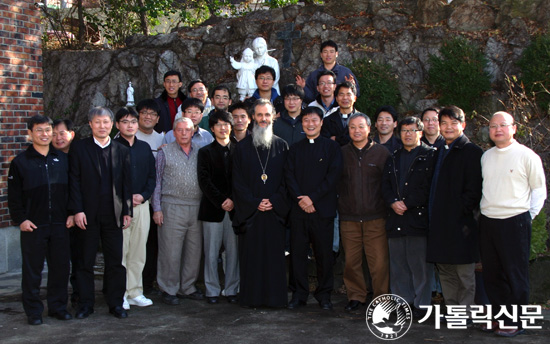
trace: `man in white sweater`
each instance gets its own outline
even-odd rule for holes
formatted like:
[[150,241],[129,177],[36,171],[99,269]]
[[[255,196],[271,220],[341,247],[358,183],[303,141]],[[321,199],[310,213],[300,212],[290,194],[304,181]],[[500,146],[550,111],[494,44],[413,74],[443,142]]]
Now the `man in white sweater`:
[[529,279],[528,270],[532,220],[540,211],[546,198],[546,180],[541,159],[535,152],[515,140],[516,127],[513,116],[505,112],[497,112],[492,116],[489,126],[490,138],[496,145],[483,154],[481,162],[483,178],[482,198],[480,208],[482,215],[480,221],[480,245],[485,287],[492,306],[493,316],[498,315],[502,307],[506,307],[508,314],[513,315],[513,307],[517,307],[517,317],[512,317],[502,314],[497,319],[493,318],[492,326],[482,326],[482,330],[506,337],[512,337],[525,332],[519,320],[523,314],[521,306],[527,305],[529,300]]

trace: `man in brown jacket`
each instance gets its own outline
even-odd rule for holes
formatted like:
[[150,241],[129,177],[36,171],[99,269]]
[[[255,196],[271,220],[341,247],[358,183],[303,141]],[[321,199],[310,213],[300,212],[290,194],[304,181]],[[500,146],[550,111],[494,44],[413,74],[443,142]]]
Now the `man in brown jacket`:
[[339,188],[338,210],[340,215],[342,244],[345,252],[344,282],[346,286],[349,304],[344,308],[349,311],[355,310],[366,303],[367,292],[362,267],[362,251],[364,250],[371,275],[374,293],[374,297],[387,293],[389,289],[389,277],[388,248],[385,225],[386,210],[381,191],[383,169],[390,153],[384,146],[377,144],[368,138],[371,124],[369,117],[361,113],[356,113],[350,117],[348,126],[351,139],[350,143],[342,147],[344,167]]

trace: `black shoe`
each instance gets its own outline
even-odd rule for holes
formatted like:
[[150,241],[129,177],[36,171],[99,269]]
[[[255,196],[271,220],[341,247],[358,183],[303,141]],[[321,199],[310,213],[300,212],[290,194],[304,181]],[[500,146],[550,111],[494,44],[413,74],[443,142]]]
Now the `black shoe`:
[[178,294],[178,297],[187,299],[196,300],[204,300],[205,297],[204,294],[197,290],[193,293],[186,295],[182,295]]
[[218,304],[219,302],[219,298],[217,297],[206,297],[207,303],[210,304]]
[[227,298],[227,299],[230,304],[237,304],[238,302],[238,296],[236,295],[230,295],[225,297]]
[[172,305],[179,305],[179,302],[178,297],[174,296],[176,295],[171,295],[165,292],[163,292],[162,295],[162,300],[165,304]]
[[75,315],[75,318],[78,319],[84,319],[94,312],[93,308],[91,308],[87,306],[84,306],[80,308],[79,309]]
[[348,304],[346,305],[345,310],[348,311],[352,311],[358,309],[360,305],[364,306],[366,304],[356,300],[350,300]]
[[158,296],[162,295],[162,292],[158,289],[154,287],[150,288],[145,289],[144,287],[143,294],[146,295],[154,295]]
[[288,304],[287,308],[290,309],[296,309],[300,307],[304,306],[308,303],[305,301],[303,301],[296,298],[292,298],[290,302]]
[[319,302],[319,306],[324,310],[332,310],[333,308],[333,306],[330,300],[323,300]]
[[28,324],[31,325],[40,325],[44,322],[42,320],[42,316],[37,314],[38,315],[29,315],[27,318]]
[[63,311],[53,312],[48,312],[48,316],[51,317],[53,317],[59,320],[70,320],[73,318],[71,314],[66,310],[61,310]]
[[128,314],[126,310],[124,310],[122,306],[117,306],[112,308],[111,308],[109,312],[115,316],[116,318],[123,319],[128,317]]

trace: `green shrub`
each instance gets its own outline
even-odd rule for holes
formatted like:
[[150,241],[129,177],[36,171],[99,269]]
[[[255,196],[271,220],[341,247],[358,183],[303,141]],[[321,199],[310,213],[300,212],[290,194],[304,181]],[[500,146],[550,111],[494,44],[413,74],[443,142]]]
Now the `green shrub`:
[[371,116],[379,106],[388,105],[397,106],[401,99],[396,76],[391,71],[391,67],[387,64],[380,64],[367,59],[357,59],[346,66],[351,69],[358,79],[360,90],[360,96],[355,103],[355,107],[360,111]]
[[546,252],[546,243],[548,239],[548,232],[546,228],[546,215],[544,207],[539,214],[535,218],[532,223],[531,247],[530,250],[530,260],[537,258],[537,255]]
[[517,64],[521,69],[523,75],[521,79],[525,87],[527,92],[536,94],[536,101],[540,108],[547,112],[550,101],[550,95],[545,89],[550,90],[550,34],[537,36],[525,50]]
[[439,104],[444,105],[455,105],[468,112],[474,109],[482,93],[491,90],[491,85],[489,76],[485,69],[487,64],[487,60],[479,48],[465,38],[458,37],[450,40],[444,41],[440,51],[442,57],[431,55],[429,60],[431,67],[428,74],[428,82],[431,90],[439,94]]

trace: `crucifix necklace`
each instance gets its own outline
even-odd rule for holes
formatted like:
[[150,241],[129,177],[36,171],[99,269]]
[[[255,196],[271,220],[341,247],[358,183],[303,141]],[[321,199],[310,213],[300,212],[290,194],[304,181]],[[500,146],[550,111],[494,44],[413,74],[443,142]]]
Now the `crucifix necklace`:
[[255,148],[257,155],[262,171],[261,179],[263,182],[265,184],[268,178],[267,173],[266,175],[266,170],[269,158],[271,146],[270,146],[268,150],[265,166],[263,165],[258,152],[257,147],[255,147]]

